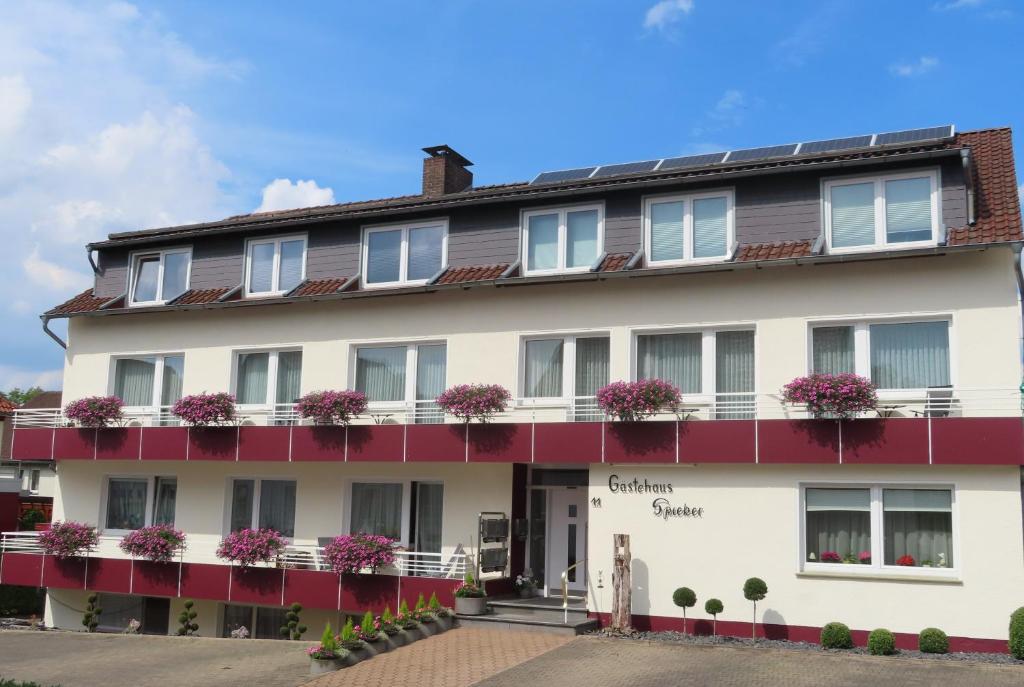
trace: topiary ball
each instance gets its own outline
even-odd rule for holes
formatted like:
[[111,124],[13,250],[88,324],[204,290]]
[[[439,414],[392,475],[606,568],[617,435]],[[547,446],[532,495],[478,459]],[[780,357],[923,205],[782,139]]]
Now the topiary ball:
[[673,594],[673,600],[676,606],[687,608],[693,607],[696,603],[697,598],[695,592],[691,589],[686,587],[682,587],[675,590]]
[[748,579],[744,584],[743,589],[744,597],[750,601],[759,601],[764,599],[768,591],[766,583],[759,578],[754,577]]
[[821,632],[820,641],[822,647],[826,649],[849,649],[853,648],[853,643],[851,633],[849,627],[842,623],[838,622],[831,622],[824,626]]
[[1011,614],[1009,629],[1009,650],[1012,655],[1019,660],[1024,660],[1024,607],[1020,607]]
[[949,650],[949,643],[948,636],[941,630],[937,628],[926,628],[919,634],[919,650],[924,653],[941,654],[946,654]]
[[723,612],[724,606],[721,600],[715,598],[711,598],[706,601],[704,608],[706,613],[713,615],[716,615]]
[[894,635],[888,630],[883,628],[879,628],[872,631],[869,635],[867,645],[869,652],[873,655],[891,655],[896,652]]

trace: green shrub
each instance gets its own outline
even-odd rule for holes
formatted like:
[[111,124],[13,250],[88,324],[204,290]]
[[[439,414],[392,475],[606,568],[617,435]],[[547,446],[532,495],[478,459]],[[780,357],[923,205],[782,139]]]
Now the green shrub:
[[303,608],[301,604],[297,603],[292,603],[286,614],[286,624],[279,629],[279,633],[283,638],[293,640],[300,640],[303,634],[307,631],[307,627],[301,624],[300,615]]
[[869,635],[867,645],[869,652],[873,655],[891,655],[896,652],[894,635],[888,630],[883,628],[879,628],[872,631]]
[[40,509],[32,508],[23,513],[19,519],[19,529],[22,531],[34,531],[37,524],[46,522],[46,516]]
[[41,615],[43,610],[45,591],[39,588],[13,585],[0,585],[0,615]]
[[695,606],[697,599],[695,592],[691,589],[686,587],[682,587],[675,590],[673,594],[673,601],[675,605],[683,609],[683,631],[685,634],[687,630],[686,619],[686,609]]
[[941,630],[937,628],[926,628],[919,634],[919,650],[924,653],[941,654],[946,654],[949,650],[949,643],[948,636]]
[[822,648],[829,649],[849,649],[853,648],[853,642],[849,627],[843,623],[837,622],[832,622],[825,625],[821,631],[820,642]]
[[0,687],[43,687],[34,681],[25,681],[6,679],[0,677]]
[[1014,611],[1011,615],[1009,630],[1009,650],[1012,655],[1019,660],[1024,660],[1024,606]]
[[197,612],[193,610],[194,605],[194,601],[187,599],[184,603],[184,610],[179,614],[178,619],[180,626],[177,630],[178,636],[194,636],[200,627],[195,621],[197,617]]
[[98,594],[92,593],[87,596],[87,603],[85,611],[83,615],[82,624],[86,628],[88,632],[95,632],[99,624],[99,618],[102,613],[102,609],[98,604]]
[[722,601],[716,598],[712,598],[707,600],[704,607],[705,612],[713,616],[713,635],[717,635],[717,614],[723,612],[724,608]]
[[756,603],[766,597],[768,590],[766,583],[760,578],[753,577],[746,580],[743,587],[743,594],[746,599],[753,602],[752,640],[756,642]]

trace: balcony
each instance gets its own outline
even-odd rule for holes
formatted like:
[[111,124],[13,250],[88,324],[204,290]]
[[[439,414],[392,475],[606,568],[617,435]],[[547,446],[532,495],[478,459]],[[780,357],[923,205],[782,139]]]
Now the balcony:
[[15,411],[10,457],[16,460],[95,460],[280,462],[453,462],[565,464],[636,463],[1000,464],[1024,465],[1024,430],[1019,389],[955,389],[882,394],[878,411],[850,420],[813,419],[802,408],[784,404],[777,394],[730,394],[685,396],[679,408],[641,423],[609,422],[591,397],[543,404],[530,399],[515,399],[509,409],[491,422],[464,424],[444,415],[433,403],[375,406],[348,427],[310,425],[298,417],[292,407],[241,408],[237,425],[214,427],[182,427],[166,408],[128,410],[122,426],[96,430],[71,427],[60,409]]

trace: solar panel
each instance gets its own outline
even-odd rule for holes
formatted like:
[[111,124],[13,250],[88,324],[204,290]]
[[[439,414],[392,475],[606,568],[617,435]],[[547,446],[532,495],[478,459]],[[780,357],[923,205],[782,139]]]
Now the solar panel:
[[658,171],[702,166],[720,163],[724,158],[726,153],[721,152],[717,153],[704,154],[663,159]]
[[799,153],[804,154],[838,151],[869,147],[872,139],[872,135],[863,135],[844,138],[806,142],[801,145]]
[[946,125],[946,126],[909,130],[878,134],[875,140],[875,145],[884,145],[933,140],[948,138],[953,136],[953,125]]
[[652,171],[658,164],[660,160],[649,160],[647,161],[609,165],[601,165],[593,175],[594,178]]
[[730,152],[729,162],[739,162],[786,156],[792,155],[796,149],[796,144],[787,144],[789,145],[773,146],[738,150]]
[[586,179],[593,173],[596,167],[588,167],[574,169],[554,171],[541,173],[531,183],[537,184],[568,181]]

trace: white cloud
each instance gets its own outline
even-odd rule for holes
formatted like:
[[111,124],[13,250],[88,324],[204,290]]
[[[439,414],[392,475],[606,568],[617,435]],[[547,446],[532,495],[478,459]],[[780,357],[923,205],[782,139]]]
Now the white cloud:
[[58,390],[62,388],[63,374],[63,369],[39,370],[34,370],[0,364],[0,390],[9,390],[16,387],[24,389],[34,387],[39,387],[45,390]]
[[663,30],[676,23],[694,10],[694,0],[661,0],[649,8],[645,14],[644,23],[644,28],[651,29]]
[[88,287],[92,280],[87,274],[63,267],[40,257],[38,245],[32,251],[22,262],[23,269],[31,282],[46,289],[59,292],[81,291]]
[[264,212],[328,205],[336,203],[332,188],[322,188],[313,180],[299,180],[293,183],[289,179],[277,178],[263,188],[261,205],[253,212]]
[[0,76],[0,143],[13,134],[22,126],[32,102],[32,94],[21,75]]
[[949,0],[945,2],[939,2],[933,5],[931,9],[938,11],[945,11],[977,7],[981,6],[986,0]]
[[710,109],[706,112],[702,122],[691,130],[692,135],[698,138],[730,128],[741,126],[752,104],[744,92],[737,89],[727,89]]
[[890,65],[890,71],[893,75],[901,77],[914,77],[923,75],[935,69],[939,64],[939,59],[931,56],[921,56],[917,61],[896,63]]

